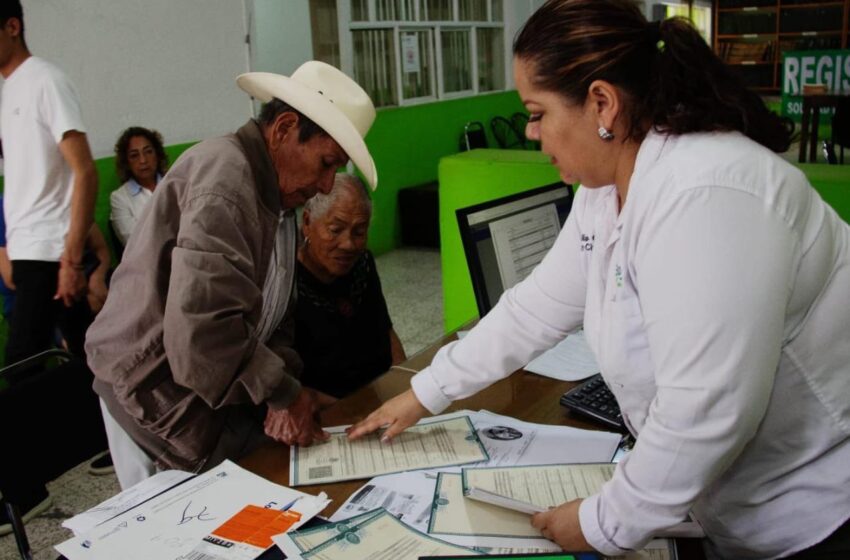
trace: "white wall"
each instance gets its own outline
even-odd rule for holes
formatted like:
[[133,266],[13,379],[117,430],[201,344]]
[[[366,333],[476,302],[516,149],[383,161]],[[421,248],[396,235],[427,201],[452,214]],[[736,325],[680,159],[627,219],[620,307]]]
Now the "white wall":
[[32,53],[54,62],[66,71],[78,88],[90,141],[95,157],[109,155],[120,132],[128,126],[138,125],[159,129],[168,145],[228,133],[241,125],[252,113],[249,99],[234,83],[235,76],[248,70],[245,7],[243,0],[23,0],[27,42]]
[[252,43],[252,70],[270,72],[288,75],[304,62],[311,59],[313,55],[311,25],[308,0],[253,0],[253,11],[252,20],[254,32]]

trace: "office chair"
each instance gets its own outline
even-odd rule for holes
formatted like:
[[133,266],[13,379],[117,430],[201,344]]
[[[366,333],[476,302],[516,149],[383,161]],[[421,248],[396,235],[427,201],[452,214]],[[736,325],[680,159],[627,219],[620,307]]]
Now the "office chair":
[[93,377],[83,361],[62,350],[48,350],[2,369],[0,373],[8,382],[8,387],[0,391],[0,425],[4,431],[4,457],[0,464],[0,492],[3,496],[21,558],[28,560],[32,557],[19,505],[23,500],[21,484],[23,480],[44,484],[108,447],[97,397],[91,387]]
[[844,164],[844,147],[850,147],[850,100],[846,99],[841,99],[836,106],[835,112],[832,118],[832,129],[831,144],[833,148],[839,146],[840,164]]
[[525,148],[531,150],[539,150],[540,148],[539,142],[535,141],[529,140],[525,134],[526,129],[529,119],[529,114],[522,112],[516,112],[511,116],[510,121],[519,136],[523,139]]
[[464,151],[488,147],[485,129],[483,124],[479,121],[471,121],[465,124],[463,132],[461,135],[459,150]]
[[524,134],[517,131],[508,119],[501,116],[494,116],[490,122],[491,130],[500,148],[505,149],[525,149],[525,144]]

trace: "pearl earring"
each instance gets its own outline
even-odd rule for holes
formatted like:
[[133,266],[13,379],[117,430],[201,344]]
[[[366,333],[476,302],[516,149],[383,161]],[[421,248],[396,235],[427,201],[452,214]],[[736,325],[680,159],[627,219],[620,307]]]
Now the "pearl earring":
[[598,129],[598,134],[600,138],[604,141],[609,141],[614,139],[614,134],[604,127],[600,125]]

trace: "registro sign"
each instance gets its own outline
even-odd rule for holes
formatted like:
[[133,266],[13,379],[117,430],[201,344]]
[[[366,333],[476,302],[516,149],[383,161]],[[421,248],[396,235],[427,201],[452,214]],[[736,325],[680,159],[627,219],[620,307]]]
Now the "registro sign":
[[[782,92],[782,115],[790,117],[796,121],[800,120],[802,109],[802,93],[804,85],[824,84],[830,93],[850,93],[850,50],[838,50],[806,51],[791,51],[783,53]],[[834,110],[825,108],[821,113],[821,118],[824,123]]]

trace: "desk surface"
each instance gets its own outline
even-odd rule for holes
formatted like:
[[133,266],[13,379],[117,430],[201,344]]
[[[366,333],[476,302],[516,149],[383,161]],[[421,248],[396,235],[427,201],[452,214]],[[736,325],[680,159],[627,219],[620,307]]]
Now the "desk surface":
[[[454,402],[447,411],[463,409],[477,410],[484,409],[526,421],[547,424],[569,426],[586,429],[600,429],[599,425],[586,421],[567,412],[559,403],[560,396],[577,383],[555,380],[520,370],[470,398]],[[368,385],[323,411],[321,424],[328,426],[351,424],[363,418],[385,401],[409,388],[412,373],[394,368]],[[240,461],[241,466],[278,484],[289,485],[289,447],[278,444],[269,444],[260,448]],[[299,490],[313,494],[324,491],[333,501],[322,514],[330,517],[345,500],[363,485],[363,480],[320,485],[298,486]],[[418,371],[429,365],[438,348],[456,337],[450,334],[401,364],[405,368]],[[699,541],[690,540],[683,545],[680,539],[679,548],[680,558],[704,559]]]

